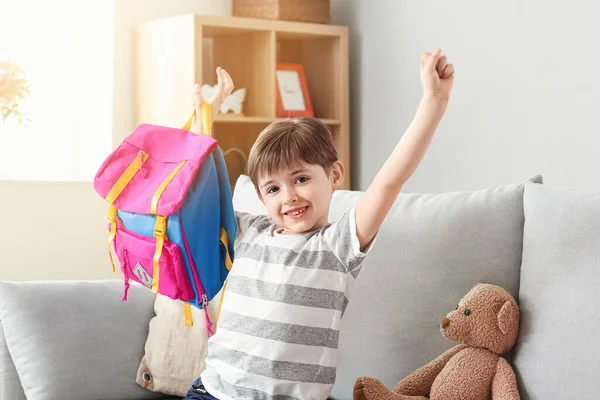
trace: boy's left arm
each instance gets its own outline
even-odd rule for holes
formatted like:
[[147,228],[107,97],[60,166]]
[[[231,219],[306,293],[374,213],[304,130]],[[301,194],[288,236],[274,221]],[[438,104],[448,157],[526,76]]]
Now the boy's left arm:
[[437,49],[433,54],[424,53],[421,62],[421,78],[423,89],[423,97],[413,120],[396,147],[356,206],[356,228],[361,250],[365,249],[375,236],[404,184],[412,175],[420,163],[445,112],[449,100],[454,78],[454,68],[452,64],[448,64],[446,57],[441,55],[441,50]]

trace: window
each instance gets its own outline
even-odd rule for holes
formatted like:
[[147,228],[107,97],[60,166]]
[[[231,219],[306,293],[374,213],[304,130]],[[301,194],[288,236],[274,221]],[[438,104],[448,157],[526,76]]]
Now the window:
[[[20,107],[24,121],[20,126],[13,115],[3,122],[0,116],[0,180],[91,180],[103,160],[110,152],[112,144],[114,1],[104,0],[87,1],[75,0],[2,0],[0,8],[0,60],[11,59],[21,64],[30,87],[30,95],[23,100]],[[3,77],[0,69],[0,91]]]

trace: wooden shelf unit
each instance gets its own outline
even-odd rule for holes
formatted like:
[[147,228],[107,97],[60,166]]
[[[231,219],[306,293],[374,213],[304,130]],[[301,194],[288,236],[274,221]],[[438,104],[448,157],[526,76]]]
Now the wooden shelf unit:
[[[215,67],[221,66],[231,73],[236,89],[247,88],[246,97],[243,106],[243,116],[220,114],[215,120],[213,134],[224,152],[233,147],[240,149],[247,155],[258,134],[269,124],[276,120],[276,62],[300,63],[304,68],[315,116],[331,127],[340,158],[346,167],[347,174],[343,188],[350,189],[350,159],[348,31],[344,26],[265,20],[248,18],[195,15],[184,15],[141,23],[135,31],[134,108],[135,124],[148,123],[169,126],[182,126],[193,108],[193,83],[216,85]],[[226,157],[231,183],[235,182],[244,169],[239,155],[232,153]]]

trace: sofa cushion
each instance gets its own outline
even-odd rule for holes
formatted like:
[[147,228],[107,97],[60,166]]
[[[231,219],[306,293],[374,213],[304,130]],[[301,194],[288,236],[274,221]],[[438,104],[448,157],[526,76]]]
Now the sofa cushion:
[[144,345],[148,332],[148,323],[152,317],[154,294],[137,284],[131,286],[128,301],[121,301],[123,282],[119,280],[90,282],[82,281],[65,282],[59,281],[31,282],[0,282],[0,317],[4,330],[6,343],[19,376],[27,398],[39,400],[88,398],[124,400],[158,398],[157,394],[145,390],[137,385],[135,381],[137,368],[143,355]]
[[522,315],[520,333],[513,360],[523,399],[570,399],[597,398],[600,391],[597,368],[600,357],[600,343],[597,338],[600,327],[600,314],[597,306],[600,302],[600,192],[593,192],[533,184],[527,184],[524,199],[525,221],[523,259],[519,296]]
[[10,354],[6,345],[2,324],[0,320],[0,399],[21,400],[26,400],[24,392],[18,375]]
[[[185,396],[194,381],[204,371],[208,337],[206,329],[206,319],[204,311],[192,306],[193,327],[184,325],[184,315],[183,302],[158,294],[155,303],[155,316],[150,320],[148,337],[145,344],[145,352],[137,373],[136,381],[140,386],[152,391],[172,395]],[[221,293],[220,291],[209,303],[208,310],[210,318],[213,323],[212,328],[215,332]]]
[[[342,321],[337,378],[331,397],[338,399],[351,399],[354,381],[361,375],[377,376],[389,387],[393,387],[399,380],[430,361],[455,344],[442,337],[438,323],[477,282],[499,284],[517,298],[523,239],[523,184],[511,184],[477,191],[436,194],[401,194],[398,198],[380,230],[377,241],[370,254],[365,260],[350,304]],[[236,209],[249,212],[266,212],[257,197],[252,184],[247,177],[241,177],[235,188],[234,203]],[[330,220],[337,218],[359,200],[361,192],[335,191],[330,211]],[[535,176],[532,181],[541,182],[541,177]]]
[[245,175],[240,175],[236,182],[233,192],[233,200],[232,198],[234,209],[237,211],[245,212],[256,215],[267,215],[266,207],[264,206],[257,195],[255,188],[249,176]]

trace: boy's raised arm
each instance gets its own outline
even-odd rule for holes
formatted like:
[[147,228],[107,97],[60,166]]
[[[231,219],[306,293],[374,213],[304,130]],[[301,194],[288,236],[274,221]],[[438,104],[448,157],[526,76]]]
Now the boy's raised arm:
[[413,120],[394,150],[356,206],[356,228],[361,250],[365,249],[373,239],[397,197],[403,185],[412,175],[421,161],[427,149],[441,119],[445,112],[452,88],[454,76],[454,68],[452,64],[448,64],[446,56],[442,56],[441,50],[437,49],[433,54],[424,53],[421,62],[421,78],[423,90],[423,97]]
[[[212,99],[208,100],[208,102],[212,107],[212,119],[213,123],[224,101],[231,93],[234,87],[233,81],[227,71],[219,67],[216,70],[218,81],[217,91],[216,92]],[[194,88],[195,94],[194,99],[195,101],[196,115],[192,123],[191,132],[198,135],[203,133],[202,128],[201,116],[202,114],[202,92],[201,85],[196,84]]]

